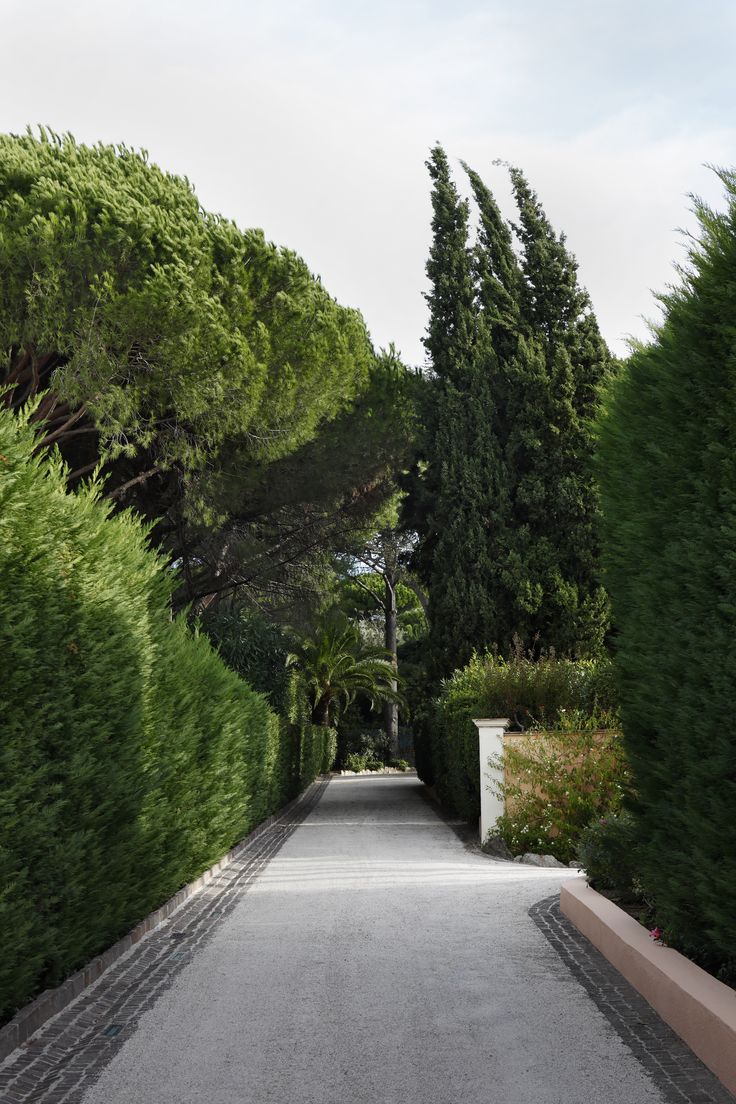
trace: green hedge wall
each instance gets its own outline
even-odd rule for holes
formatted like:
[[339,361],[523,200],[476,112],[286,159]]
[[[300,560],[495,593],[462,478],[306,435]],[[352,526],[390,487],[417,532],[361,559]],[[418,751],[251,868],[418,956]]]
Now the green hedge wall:
[[577,661],[552,658],[534,660],[517,657],[507,660],[489,654],[473,657],[468,665],[443,682],[438,698],[423,710],[415,729],[416,760],[419,777],[428,784],[435,786],[439,800],[448,810],[473,822],[480,816],[480,777],[478,755],[478,734],[472,718],[505,716],[527,728],[554,729],[560,726],[564,714],[564,725],[577,724],[583,728],[612,726],[616,719],[616,695],[610,661],[606,659]]
[[279,719],[264,700],[223,664],[206,638],[170,615],[169,598],[176,576],[165,561],[147,547],[146,533],[131,514],[113,516],[92,487],[67,495],[59,462],[32,458],[33,434],[27,423],[0,411],[0,817],[0,929],[5,935],[0,963],[0,1016],[6,1018],[44,987],[56,984],[198,874],[329,765],[330,733],[313,734],[298,716]]
[[608,395],[600,432],[599,479],[604,516],[605,564],[617,633],[616,661],[620,674],[623,726],[637,799],[632,806],[639,845],[640,879],[667,942],[724,976],[736,979],[736,594],[736,173],[721,173],[727,201],[721,214],[698,206],[701,227],[680,285],[663,299],[665,318],[650,344],[636,351]]

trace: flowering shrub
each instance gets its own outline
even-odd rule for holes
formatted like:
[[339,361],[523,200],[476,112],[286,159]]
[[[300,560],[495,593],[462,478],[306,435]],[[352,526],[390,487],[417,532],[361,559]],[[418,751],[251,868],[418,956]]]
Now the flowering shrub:
[[490,653],[473,656],[468,665],[443,682],[439,696],[415,722],[415,743],[419,776],[425,782],[436,785],[438,796],[445,807],[471,821],[480,814],[480,775],[478,761],[478,735],[472,717],[508,717],[514,727],[550,730],[615,728],[617,724],[616,695],[610,660],[605,657],[594,660],[570,660],[548,655],[536,660],[518,653],[507,659]]
[[563,730],[549,733],[530,733],[518,743],[505,746],[503,761],[506,779],[500,790],[506,802],[506,813],[498,819],[497,830],[512,853],[537,852],[552,854],[561,861],[568,862],[576,857],[576,847],[583,831],[590,822],[619,809],[628,779],[628,772],[620,734],[616,731]]

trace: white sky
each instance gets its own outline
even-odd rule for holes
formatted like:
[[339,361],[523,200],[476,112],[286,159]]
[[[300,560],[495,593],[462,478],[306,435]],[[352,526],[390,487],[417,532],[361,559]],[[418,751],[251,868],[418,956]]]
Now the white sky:
[[522,167],[557,229],[566,231],[608,342],[621,353],[626,335],[645,336],[643,317],[657,314],[652,294],[673,278],[672,262],[683,257],[677,227],[692,226],[687,193],[696,192],[718,203],[721,186],[702,164],[736,165],[736,3],[732,0],[399,0],[128,0],[0,0],[0,130],[17,132],[39,122],[88,142],[114,141],[145,148],[159,165],[191,179],[203,204],[244,226],[261,225],[270,239],[299,251],[337,299],[362,311],[377,347],[395,341],[408,363],[423,363],[425,263],[430,240],[429,180],[424,165],[430,146],[439,139],[456,165],[462,157],[483,175],[511,216],[504,171],[491,165],[499,157]]

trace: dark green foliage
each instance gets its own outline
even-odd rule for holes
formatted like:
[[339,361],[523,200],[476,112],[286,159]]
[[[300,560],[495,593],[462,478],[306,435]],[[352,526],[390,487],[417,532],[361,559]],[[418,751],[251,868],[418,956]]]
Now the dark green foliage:
[[184,619],[170,619],[170,595],[176,579],[166,562],[148,549],[145,532],[128,512],[113,517],[95,487],[68,495],[61,461],[32,458],[33,434],[25,418],[0,410],[0,647],[2,658],[2,694],[0,698],[0,927],[6,934],[0,972],[0,1016],[8,1016],[43,986],[52,985],[110,943],[207,866],[323,769],[330,755],[329,734],[301,741],[305,725],[281,723],[263,698],[223,665],[204,635],[190,632]]
[[468,664],[443,683],[440,695],[421,718],[420,735],[416,738],[417,768],[421,780],[436,786],[439,798],[448,809],[470,820],[477,819],[480,811],[480,775],[478,761],[478,733],[471,719],[479,717],[508,717],[514,724],[537,729],[554,730],[571,723],[578,728],[608,727],[615,723],[616,699],[608,660],[576,661],[544,657],[536,661],[517,656],[507,661],[494,655],[476,656]]
[[537,637],[542,647],[554,647],[561,654],[582,655],[600,652],[608,625],[608,602],[600,582],[597,505],[593,477],[593,436],[591,423],[600,402],[600,386],[610,373],[612,361],[597,324],[587,292],[578,285],[577,263],[567,249],[564,236],[555,234],[535,194],[518,168],[510,171],[520,218],[515,228],[522,247],[520,311],[524,327],[534,344],[534,356],[520,357],[521,372],[513,388],[515,394],[508,412],[509,432],[505,459],[514,484],[516,554],[528,581],[527,617],[521,620],[516,633],[529,645]]
[[221,470],[207,480],[215,498],[230,520],[224,527],[196,533],[190,588],[182,588],[181,599],[226,590],[228,581],[269,609],[285,610],[289,622],[322,604],[334,553],[351,553],[375,526],[374,517],[395,494],[395,473],[405,465],[412,438],[414,382],[392,349],[375,357],[365,389],[344,411],[320,426],[317,436],[280,460],[254,463],[248,441],[233,445]]
[[605,523],[607,580],[617,629],[616,661],[620,674],[623,724],[637,797],[633,807],[641,849],[641,876],[653,898],[657,920],[668,941],[710,968],[736,958],[736,735],[733,704],[736,681],[736,603],[734,599],[736,528],[736,174],[723,172],[728,206],[718,215],[699,203],[700,235],[691,248],[689,268],[678,286],[662,299],[666,317],[650,345],[636,350],[609,395],[600,433],[599,479]]
[[594,819],[581,834],[577,848],[577,855],[585,871],[589,884],[596,890],[610,892],[623,901],[629,902],[641,897],[641,887],[639,883],[639,859],[636,823],[630,813],[626,810]]
[[396,675],[384,649],[363,646],[356,627],[339,615],[326,615],[315,627],[314,635],[301,643],[297,651],[289,657],[302,678],[308,695],[313,723],[329,726],[336,721],[342,710],[350,705],[358,695],[365,697],[372,705],[383,700],[400,700],[400,694],[393,688],[396,684]]
[[492,194],[474,171],[467,169],[479,215],[478,239],[472,251],[468,246],[468,208],[455,189],[443,150],[436,148],[428,165],[433,182],[434,239],[427,270],[432,287],[428,298],[431,314],[426,345],[434,375],[424,395],[426,469],[413,486],[414,501],[408,511],[421,536],[416,565],[429,589],[430,667],[438,676],[468,661],[473,649],[497,646],[506,655],[517,637],[528,647],[574,656],[600,653],[608,621],[607,599],[599,583],[590,419],[596,408],[598,385],[609,369],[610,357],[598,331],[587,295],[578,285],[576,263],[550,226],[536,198],[517,169],[511,174],[520,215],[518,258],[510,226],[503,220]]
[[494,355],[486,325],[482,324],[479,336],[473,268],[467,242],[469,205],[458,196],[443,149],[436,146],[427,165],[433,182],[433,242],[428,263],[430,320],[425,344],[434,373],[428,404],[425,446],[429,460],[424,477],[424,496],[429,506],[416,563],[429,591],[429,663],[435,673],[446,673],[468,660],[474,644],[492,643],[495,639],[495,599],[490,584],[494,571],[493,549],[489,546],[488,533],[498,516],[504,486],[493,477],[498,470],[497,445],[491,427],[494,404],[486,358]]
[[286,714],[289,709],[290,685],[296,674],[287,668],[287,658],[296,645],[294,636],[269,620],[259,612],[236,606],[232,608],[216,607],[205,612],[201,619],[201,627],[212,642],[224,662],[254,689],[266,695],[273,708],[280,714]]

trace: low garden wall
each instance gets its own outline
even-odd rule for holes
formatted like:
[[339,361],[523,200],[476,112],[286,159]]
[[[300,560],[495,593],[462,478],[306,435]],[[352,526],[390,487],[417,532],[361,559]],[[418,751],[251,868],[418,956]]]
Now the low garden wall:
[[645,928],[611,901],[594,890],[582,880],[565,883],[561,891],[561,910],[569,919],[632,985],[714,1073],[731,1092],[736,1093],[736,991],[718,980],[673,949],[654,942]]

